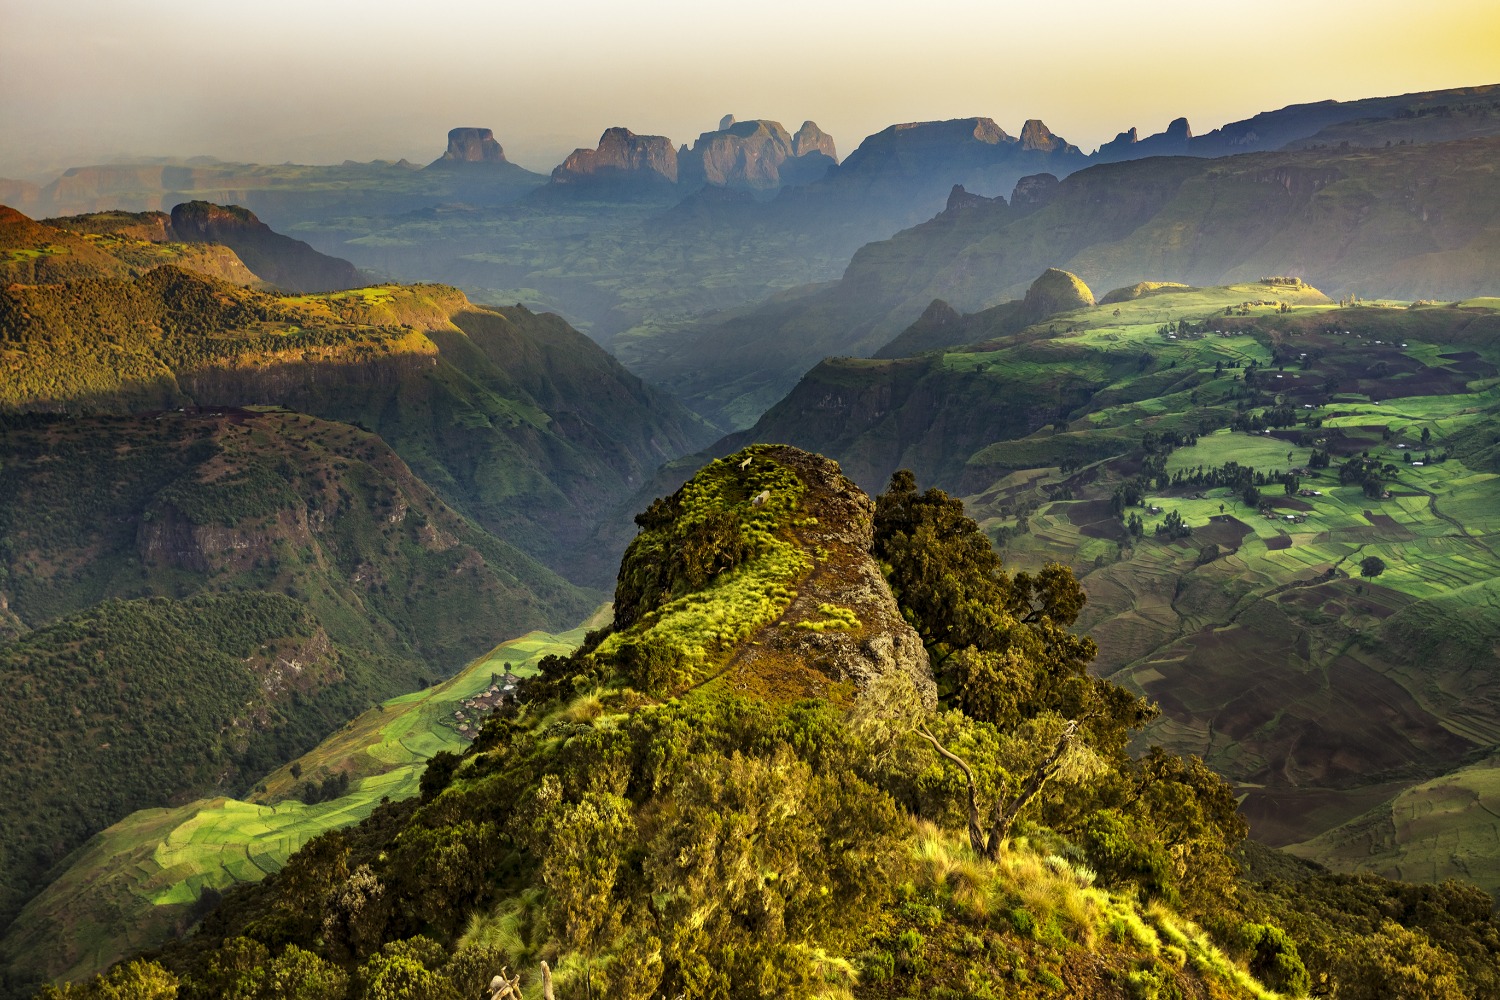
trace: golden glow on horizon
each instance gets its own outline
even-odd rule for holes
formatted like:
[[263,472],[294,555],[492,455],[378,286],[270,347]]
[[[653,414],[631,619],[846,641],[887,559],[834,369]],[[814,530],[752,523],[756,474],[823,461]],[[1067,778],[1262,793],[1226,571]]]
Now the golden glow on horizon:
[[450,125],[491,126],[514,160],[542,171],[613,124],[689,142],[723,115],[778,118],[792,128],[810,117],[831,133],[845,155],[866,135],[895,122],[986,114],[1014,133],[1031,116],[1088,150],[1132,125],[1146,134],[1185,114],[1197,132],[1287,104],[1500,82],[1500,7],[1491,0],[1441,0],[1418,7],[1394,0],[1266,0],[1250,6],[1167,0],[1126,5],[1108,0],[1010,8],[967,0],[832,2],[770,0],[733,10],[686,0],[639,0],[631,4],[585,0],[563,9],[438,0],[417,7],[393,0],[268,0],[236,7],[186,0],[78,0],[65,6],[0,0],[0,174],[103,159],[115,153],[212,154],[227,158],[321,162],[391,156],[434,157]]

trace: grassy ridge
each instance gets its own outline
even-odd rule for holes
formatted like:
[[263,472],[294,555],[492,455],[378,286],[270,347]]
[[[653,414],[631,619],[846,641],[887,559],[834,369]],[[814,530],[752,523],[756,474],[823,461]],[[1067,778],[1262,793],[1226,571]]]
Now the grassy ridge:
[[646,386],[565,322],[517,307],[493,310],[472,306],[462,294],[447,286],[381,286],[325,295],[273,296],[163,266],[137,278],[93,277],[64,285],[8,286],[0,295],[0,409],[82,412],[152,411],[194,403],[219,406],[278,404],[376,431],[450,504],[532,556],[553,561],[575,579],[603,581],[614,553],[595,554],[578,545],[590,526],[656,465],[707,440],[708,428],[677,404]]
[[[259,879],[276,871],[302,844],[324,832],[365,819],[384,799],[397,800],[414,795],[427,760],[439,751],[460,752],[468,743],[458,732],[452,714],[463,700],[490,687],[492,673],[503,673],[507,664],[517,675],[530,675],[543,655],[568,653],[583,638],[583,627],[559,634],[537,632],[499,645],[442,684],[390,700],[360,715],[295,762],[300,779],[288,763],[266,776],[249,799],[211,798],[172,808],[138,811],[101,833],[66,861],[55,881],[27,907],[0,946],[0,953],[26,973],[74,979],[91,974],[132,951],[154,946],[192,921],[196,904],[236,884]],[[351,778],[348,794],[310,806],[293,797],[300,785],[338,772]]]

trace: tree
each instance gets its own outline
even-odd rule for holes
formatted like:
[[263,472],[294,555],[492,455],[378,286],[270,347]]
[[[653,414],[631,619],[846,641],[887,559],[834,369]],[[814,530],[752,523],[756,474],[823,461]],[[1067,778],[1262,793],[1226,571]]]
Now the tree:
[[97,975],[88,983],[69,983],[59,987],[48,984],[37,994],[38,1000],[174,1000],[178,994],[178,981],[173,974],[154,961],[138,960],[114,967],[106,974]]
[[952,752],[923,724],[916,729],[917,734],[929,742],[940,755],[958,767],[966,781],[968,815],[967,830],[971,847],[976,853],[992,860],[996,860],[1015,820],[1051,780],[1060,776],[1073,781],[1084,780],[1103,769],[1099,758],[1077,742],[1079,723],[1075,720],[1063,723],[1055,744],[1041,752],[1030,771],[1011,788],[1005,788],[993,797],[986,810],[981,808],[981,795],[973,767],[962,757]]
[[1385,571],[1386,565],[1383,560],[1376,556],[1368,556],[1361,560],[1360,565],[1360,573],[1363,578],[1372,578],[1378,576]]

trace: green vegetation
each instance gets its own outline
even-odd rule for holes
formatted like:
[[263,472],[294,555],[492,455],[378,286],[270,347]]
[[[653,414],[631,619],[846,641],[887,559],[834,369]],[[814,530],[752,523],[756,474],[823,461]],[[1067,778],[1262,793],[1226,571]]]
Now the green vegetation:
[[[495,676],[508,670],[529,677],[544,656],[568,653],[584,635],[582,629],[556,635],[537,633],[499,645],[438,686],[392,699],[359,715],[308,753],[264,776],[248,800],[217,798],[135,813],[98,835],[68,861],[65,870],[24,912],[0,947],[16,970],[77,980],[135,950],[158,945],[234,885],[257,881],[281,869],[291,855],[319,835],[364,820],[385,800],[398,801],[420,794],[423,770],[435,757],[461,753],[468,743],[453,717],[463,701],[487,690]],[[310,783],[338,775],[348,782],[349,791],[336,799],[308,807],[297,797]]]
[[599,654],[606,657],[629,646],[641,662],[636,685],[657,694],[677,690],[709,675],[716,660],[748,637],[752,631],[781,615],[794,595],[796,580],[810,569],[810,562],[788,533],[805,489],[795,473],[766,457],[752,453],[711,463],[673,496],[656,501],[635,520],[642,530],[625,554],[615,595],[615,632],[599,646]]
[[[1202,757],[1239,785],[1255,835],[1277,845],[1305,842],[1312,856],[1341,868],[1437,878],[1471,875],[1493,890],[1500,880],[1474,858],[1486,854],[1497,826],[1481,807],[1466,808],[1451,835],[1425,824],[1391,823],[1393,798],[1466,765],[1500,741],[1500,718],[1492,711],[1495,611],[1500,465],[1495,439],[1500,403],[1500,311],[1475,304],[1339,308],[1305,286],[1256,284],[1171,290],[1060,316],[1029,329],[914,358],[825,361],[751,431],[725,441],[783,439],[837,456],[855,480],[872,484],[902,465],[967,495],[968,507],[1013,567],[1033,571],[1053,561],[1070,565],[1091,597],[1078,622],[1099,642],[1098,673],[1161,704],[1162,714],[1140,738]],[[884,416],[872,422],[852,417],[878,405]],[[1362,563],[1384,564],[1379,576],[1361,576]],[[982,312],[960,320],[981,333]],[[1337,840],[1311,839],[1338,828]]]
[[42,876],[88,836],[134,809],[162,805],[182,791],[237,784],[307,746],[353,710],[360,691],[343,676],[340,653],[299,603],[280,595],[252,593],[174,601],[165,598],[104,604],[0,646],[0,682],[10,694],[0,708],[0,791],[12,806],[0,821],[0,870],[4,872],[2,911],[8,919],[42,883]]
[[379,440],[352,428],[282,411],[220,411],[72,420],[42,415],[13,415],[0,428],[0,590],[19,636],[0,646],[8,698],[0,750],[14,765],[1,783],[15,807],[0,839],[5,859],[0,915],[8,922],[65,854],[133,810],[211,794],[243,794],[257,776],[305,750],[365,706],[450,673],[459,657],[472,656],[505,636],[583,612],[587,596],[443,506]]
[[[516,307],[492,310],[474,306],[457,290],[439,285],[385,286],[319,295],[278,296],[230,285],[168,265],[131,278],[91,264],[86,276],[62,285],[11,286],[0,293],[0,409],[78,413],[153,411],[187,405],[243,406],[277,404],[375,431],[448,503],[512,545],[559,566],[570,578],[601,585],[607,581],[614,553],[601,557],[578,541],[661,462],[708,440],[708,428],[686,410],[643,384],[564,321]],[[88,238],[29,222],[24,228],[75,238],[89,250]],[[0,247],[8,230],[0,219]]]
[[[221,995],[226,978],[293,966],[324,984],[318,996],[355,996],[395,969],[433,996],[508,968],[522,973],[526,997],[539,995],[538,962],[547,961],[558,995],[754,997],[769,989],[820,997],[1081,995],[1271,997],[1325,988],[1361,998],[1383,975],[1447,984],[1469,996],[1493,981],[1495,918],[1455,888],[1433,910],[1384,904],[1425,890],[1379,882],[1239,881],[1235,851],[1244,828],[1228,788],[1199,761],[1157,749],[1136,760],[1124,751],[1129,728],[1148,713],[1139,699],[1078,669],[1092,645],[1063,631],[1081,607],[1081,594],[1062,566],[1034,575],[1005,573],[957,501],[901,479],[877,507],[876,543],[889,553],[904,615],[925,635],[948,691],[936,709],[924,705],[901,670],[869,678],[854,699],[758,699],[707,684],[664,700],[620,684],[632,669],[626,646],[597,631],[571,656],[545,658],[522,707],[492,719],[463,757],[433,756],[416,797],[379,806],[361,824],[311,839],[270,878],[228,892],[197,933],[158,952],[154,974],[175,979],[180,997]],[[690,538],[720,519],[744,458],[777,464],[803,481],[802,515],[832,501],[787,448],[736,455],[672,500]],[[1014,805],[999,843],[974,849],[975,804],[998,798]],[[956,644],[1028,668],[988,681],[955,673]],[[648,532],[679,535],[658,506]],[[623,630],[648,640],[650,609]],[[827,564],[812,550],[811,588]],[[986,682],[1015,696],[983,697]],[[1058,767],[1059,732],[1069,760]],[[1341,905],[1360,915],[1341,924]]]

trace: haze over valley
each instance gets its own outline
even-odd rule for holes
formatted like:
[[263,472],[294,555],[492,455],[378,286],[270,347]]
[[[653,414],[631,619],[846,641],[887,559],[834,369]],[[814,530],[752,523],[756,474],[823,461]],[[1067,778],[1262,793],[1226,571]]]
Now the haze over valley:
[[1272,3],[1249,19],[1185,3],[996,12],[967,4],[767,7],[735,20],[675,2],[554,12],[266,3],[236,14],[165,0],[129,10],[90,2],[0,15],[0,572],[0,996],[115,998],[985,998],[1500,998],[1500,99],[1495,11],[1464,2],[1345,11]]

